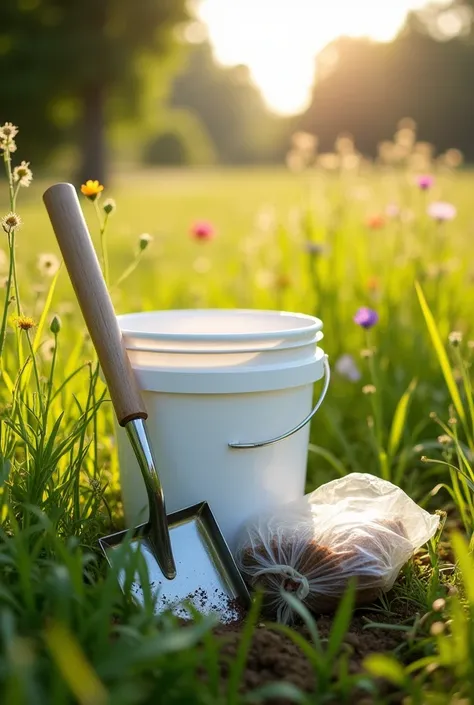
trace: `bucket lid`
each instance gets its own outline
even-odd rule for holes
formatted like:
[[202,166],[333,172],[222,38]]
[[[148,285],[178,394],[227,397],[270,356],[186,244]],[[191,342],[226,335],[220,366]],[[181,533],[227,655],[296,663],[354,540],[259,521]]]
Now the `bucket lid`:
[[290,312],[243,309],[185,309],[170,311],[157,311],[125,315],[118,318],[129,357],[142,389],[149,391],[192,394],[220,394],[270,391],[311,384],[323,376],[323,351],[317,346],[322,334],[322,321],[312,316]]
[[211,353],[239,351],[246,350],[256,352],[260,350],[293,348],[319,342],[321,338],[322,321],[312,316],[298,313],[268,310],[240,309],[183,309],[181,310],[155,311],[122,315],[118,319],[126,348],[130,350],[192,352],[205,351]]

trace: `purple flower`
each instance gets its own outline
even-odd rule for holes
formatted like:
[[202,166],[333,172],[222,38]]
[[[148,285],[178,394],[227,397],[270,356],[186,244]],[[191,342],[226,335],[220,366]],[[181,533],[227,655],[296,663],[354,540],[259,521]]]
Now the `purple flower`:
[[440,202],[434,202],[430,204],[427,209],[427,213],[430,217],[439,222],[444,222],[453,220],[457,216],[457,211],[456,207],[452,204],[447,202]]
[[429,190],[434,184],[434,178],[432,175],[426,174],[425,175],[421,175],[417,177],[416,181],[418,186],[421,190]]
[[378,321],[378,314],[373,310],[367,307],[360,307],[356,313],[353,319],[355,323],[366,329],[373,327]]
[[312,241],[306,241],[304,244],[304,248],[307,253],[314,256],[322,255],[326,250],[326,248],[324,244]]
[[353,357],[349,354],[344,354],[335,362],[335,368],[338,374],[352,382],[358,382],[361,378],[361,374],[355,362]]

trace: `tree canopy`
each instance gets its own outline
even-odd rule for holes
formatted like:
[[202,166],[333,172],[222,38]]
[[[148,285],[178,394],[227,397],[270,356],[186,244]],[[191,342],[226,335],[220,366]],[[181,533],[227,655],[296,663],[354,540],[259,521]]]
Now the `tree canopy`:
[[174,43],[173,27],[187,19],[185,0],[47,0],[3,0],[0,4],[0,74],[2,78],[2,111],[4,119],[13,120],[22,127],[22,146],[28,156],[37,160],[45,159],[52,145],[73,137],[80,143],[84,162],[82,172],[90,178],[103,178],[105,155],[104,130],[111,117],[121,108],[131,114],[136,106],[140,88],[139,58],[149,53],[160,58],[170,51]]

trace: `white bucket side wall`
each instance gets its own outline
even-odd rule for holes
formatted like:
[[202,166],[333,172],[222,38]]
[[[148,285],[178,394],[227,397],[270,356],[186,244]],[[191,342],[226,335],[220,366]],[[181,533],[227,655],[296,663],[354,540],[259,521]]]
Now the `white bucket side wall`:
[[[269,446],[253,449],[229,449],[228,443],[266,440],[292,429],[309,414],[312,408],[313,384],[280,390],[255,393],[227,394],[182,394],[142,392],[149,413],[148,428],[165,494],[168,513],[204,500],[208,501],[225,538],[233,550],[240,527],[254,514],[275,508],[304,495],[309,434],[309,424],[293,436]],[[127,526],[134,526],[147,520],[148,514],[146,493],[137,463],[123,429],[118,428],[118,444],[122,493]]]

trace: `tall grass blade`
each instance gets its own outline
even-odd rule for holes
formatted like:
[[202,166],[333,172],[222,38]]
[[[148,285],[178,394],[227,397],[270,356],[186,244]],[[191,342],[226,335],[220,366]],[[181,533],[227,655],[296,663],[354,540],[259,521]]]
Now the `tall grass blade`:
[[417,380],[413,379],[410,383],[407,389],[402,396],[399,401],[396,408],[393,419],[389,436],[388,445],[388,454],[390,458],[393,458],[397,452],[400,445],[406,422],[412,396],[417,384]]
[[468,435],[469,431],[467,424],[467,419],[461,398],[451,367],[447,353],[440,336],[436,323],[425,298],[421,287],[418,282],[415,282],[415,286],[422,312],[426,322],[431,339],[434,348],[447,386],[455,409]]

